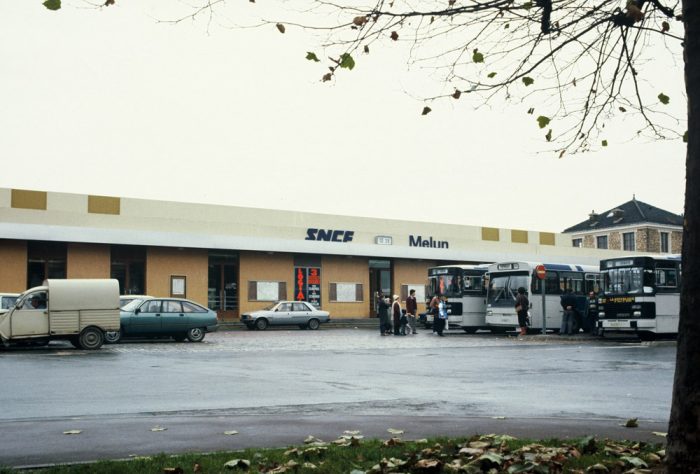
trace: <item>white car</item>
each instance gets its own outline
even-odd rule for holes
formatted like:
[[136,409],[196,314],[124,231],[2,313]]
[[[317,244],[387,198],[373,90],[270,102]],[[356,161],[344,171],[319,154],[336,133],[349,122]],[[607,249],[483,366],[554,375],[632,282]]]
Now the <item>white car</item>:
[[0,314],[6,313],[9,309],[13,307],[16,301],[20,294],[12,293],[0,293]]
[[309,303],[302,301],[280,301],[262,310],[245,313],[241,316],[241,321],[250,329],[254,329],[263,330],[272,325],[296,325],[301,329],[310,329],[314,330],[318,329],[321,323],[329,322],[330,318],[329,312],[318,310]]

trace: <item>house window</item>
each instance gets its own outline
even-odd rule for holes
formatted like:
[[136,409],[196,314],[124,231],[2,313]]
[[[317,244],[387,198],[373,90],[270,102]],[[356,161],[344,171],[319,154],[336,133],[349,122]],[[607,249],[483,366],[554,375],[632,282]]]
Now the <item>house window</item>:
[[628,233],[624,233],[622,234],[623,240],[623,250],[629,251],[633,251],[636,249],[635,246],[635,236],[634,232],[630,232]]
[[581,248],[582,246],[582,239],[580,238],[575,238],[577,239],[572,239],[572,243],[573,247]]
[[600,249],[607,249],[608,247],[608,237],[606,236],[597,236],[596,239],[597,248]]
[[660,235],[660,251],[663,253],[668,253],[669,251],[669,234],[666,232],[661,232]]

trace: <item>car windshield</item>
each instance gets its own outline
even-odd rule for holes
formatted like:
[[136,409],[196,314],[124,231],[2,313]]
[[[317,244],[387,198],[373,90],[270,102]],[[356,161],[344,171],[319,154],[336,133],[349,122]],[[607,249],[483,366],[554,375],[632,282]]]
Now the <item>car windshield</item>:
[[133,311],[144,301],[141,299],[134,299],[127,304],[121,308],[121,311]]
[[273,303],[263,308],[263,310],[271,310],[276,307],[279,303]]
[[1,298],[1,307],[0,309],[9,309],[14,306],[15,302],[17,301],[18,297],[15,297],[5,296]]

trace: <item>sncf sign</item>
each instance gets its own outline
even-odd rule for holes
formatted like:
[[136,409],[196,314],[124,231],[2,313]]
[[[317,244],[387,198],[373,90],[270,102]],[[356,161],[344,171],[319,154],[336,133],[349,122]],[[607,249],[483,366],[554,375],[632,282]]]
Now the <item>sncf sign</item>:
[[308,228],[305,240],[335,242],[351,242],[354,235],[354,231],[325,229]]

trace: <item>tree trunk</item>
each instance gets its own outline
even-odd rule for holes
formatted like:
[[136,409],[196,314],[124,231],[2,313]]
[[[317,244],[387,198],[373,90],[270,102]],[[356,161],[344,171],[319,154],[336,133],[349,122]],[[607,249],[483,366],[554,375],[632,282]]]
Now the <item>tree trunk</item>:
[[700,473],[700,9],[697,1],[683,0],[683,19],[685,26],[685,45],[684,49],[686,90],[688,103],[688,137],[686,163],[686,186],[682,257],[683,278],[682,282],[676,365],[667,450],[668,473]]

